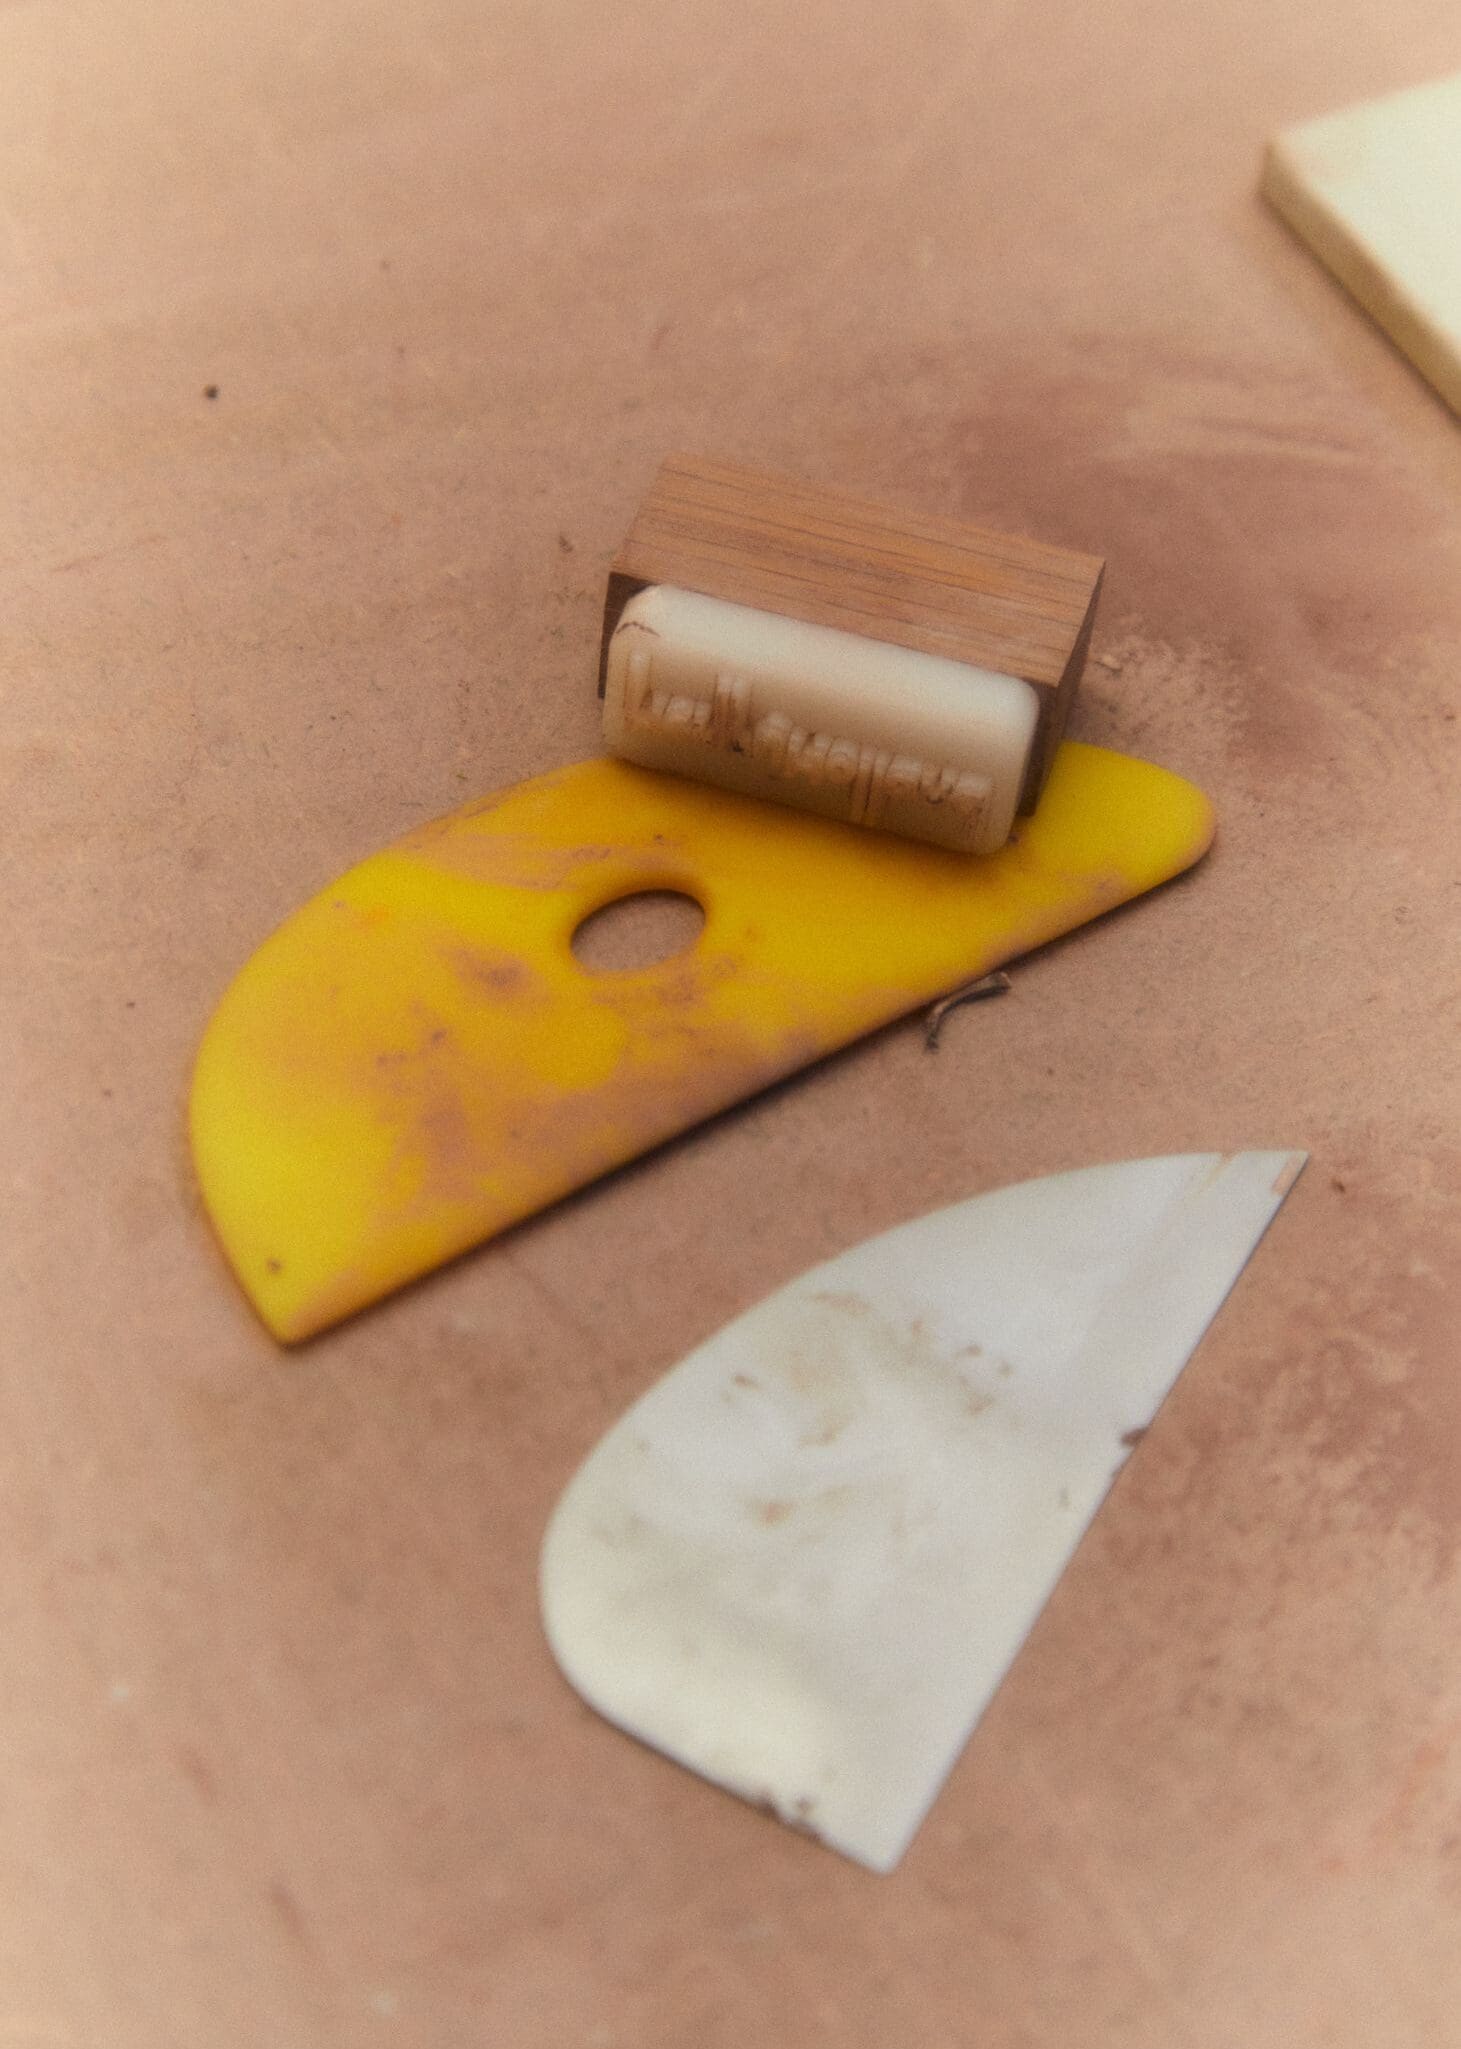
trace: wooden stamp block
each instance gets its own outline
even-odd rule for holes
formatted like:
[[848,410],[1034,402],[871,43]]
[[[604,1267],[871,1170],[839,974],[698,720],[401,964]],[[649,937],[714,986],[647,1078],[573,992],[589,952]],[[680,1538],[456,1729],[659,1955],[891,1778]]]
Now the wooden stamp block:
[[663,585],[1023,680],[1033,687],[1038,704],[1037,721],[1019,796],[1019,811],[1032,811],[1048,775],[1087,652],[1104,564],[1094,557],[955,520],[881,506],[846,493],[697,457],[674,455],[665,461],[609,571],[598,680],[603,695],[610,642],[627,602],[648,585]]

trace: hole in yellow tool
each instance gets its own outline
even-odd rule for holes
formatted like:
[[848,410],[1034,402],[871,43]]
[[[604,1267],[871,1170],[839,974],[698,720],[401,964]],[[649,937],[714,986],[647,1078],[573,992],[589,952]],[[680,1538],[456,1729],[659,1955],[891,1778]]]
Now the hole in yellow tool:
[[704,928],[705,913],[694,897],[683,892],[658,889],[636,891],[616,899],[588,915],[576,929],[570,946],[580,965],[594,973],[626,973],[648,968],[682,953],[694,944]]

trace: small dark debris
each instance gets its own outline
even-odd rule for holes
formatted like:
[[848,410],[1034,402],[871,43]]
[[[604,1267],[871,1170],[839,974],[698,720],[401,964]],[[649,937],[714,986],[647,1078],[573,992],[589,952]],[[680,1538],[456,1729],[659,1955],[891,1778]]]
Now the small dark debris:
[[750,1803],[758,1812],[816,1840],[822,1840],[816,1820],[817,1806],[815,1799],[809,1796],[799,1796],[788,1806],[784,1805],[769,1791],[750,1798]]
[[1139,1426],[1128,1430],[1122,1434],[1120,1441],[1123,1446],[1133,1448],[1139,1444],[1147,1433],[1147,1426]]
[[1336,1175],[1331,1177],[1331,1186],[1333,1190],[1341,1194],[1348,1193],[1348,1184],[1344,1179]]
[[983,976],[956,990],[938,1002],[928,1011],[924,1022],[926,1051],[936,1051],[942,1026],[949,1012],[962,1005],[1006,993],[1011,986],[1010,977],[1001,971]]
[[220,387],[216,384],[207,384],[203,390],[203,396],[210,401],[216,401],[220,394]]
[[575,552],[573,544],[567,535],[560,531],[557,536],[557,541],[560,552],[566,555],[571,555]]
[[277,1275],[283,1272],[282,1262],[278,1258],[270,1257],[265,1262],[266,1270],[273,1275]]

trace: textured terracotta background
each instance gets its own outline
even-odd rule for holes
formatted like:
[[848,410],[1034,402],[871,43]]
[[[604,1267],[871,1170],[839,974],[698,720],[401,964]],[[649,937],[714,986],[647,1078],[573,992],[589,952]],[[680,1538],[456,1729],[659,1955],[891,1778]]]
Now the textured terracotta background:
[[[50,2049],[709,2048],[1363,2048],[1461,2041],[1461,1368],[1457,1330],[1457,685],[1461,667],[1461,433],[1252,196],[1261,141],[1275,125],[1457,65],[1456,21],[1432,0],[942,3],[293,0],[7,0],[0,6],[5,926],[0,1367],[0,2044]],[[1221,843],[1190,880],[1018,969],[1011,996],[952,1017],[935,1056],[910,1022],[680,1144],[295,1357],[276,1352],[234,1291],[198,1214],[180,1129],[191,1049],[228,975],[276,921],[353,859],[461,799],[595,748],[593,665],[603,569],[661,452],[683,444],[1104,552],[1112,564],[1080,729],[1189,773],[1220,805]],[[802,1266],[921,1209],[1010,1179],[1117,1155],[1242,1144],[1308,1146],[1314,1162],[1074,1564],[902,1870],[878,1881],[616,1737],[560,1683],[536,1623],[535,1552],[556,1491],[609,1419],[695,1339]]]

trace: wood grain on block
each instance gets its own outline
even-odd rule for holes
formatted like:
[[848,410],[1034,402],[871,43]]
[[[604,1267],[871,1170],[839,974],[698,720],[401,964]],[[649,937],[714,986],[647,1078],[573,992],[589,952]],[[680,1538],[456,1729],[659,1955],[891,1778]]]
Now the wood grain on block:
[[1269,143],[1263,171],[1262,194],[1457,412],[1461,414],[1461,79],[1458,74],[1289,128]]
[[677,455],[666,459],[610,571],[598,681],[603,691],[609,642],[628,599],[647,585],[663,584],[1015,677],[1036,686],[1040,719],[1018,808],[1030,810],[1045,782],[1086,655],[1103,566],[1098,558],[955,520],[876,505],[847,493],[700,458]]

